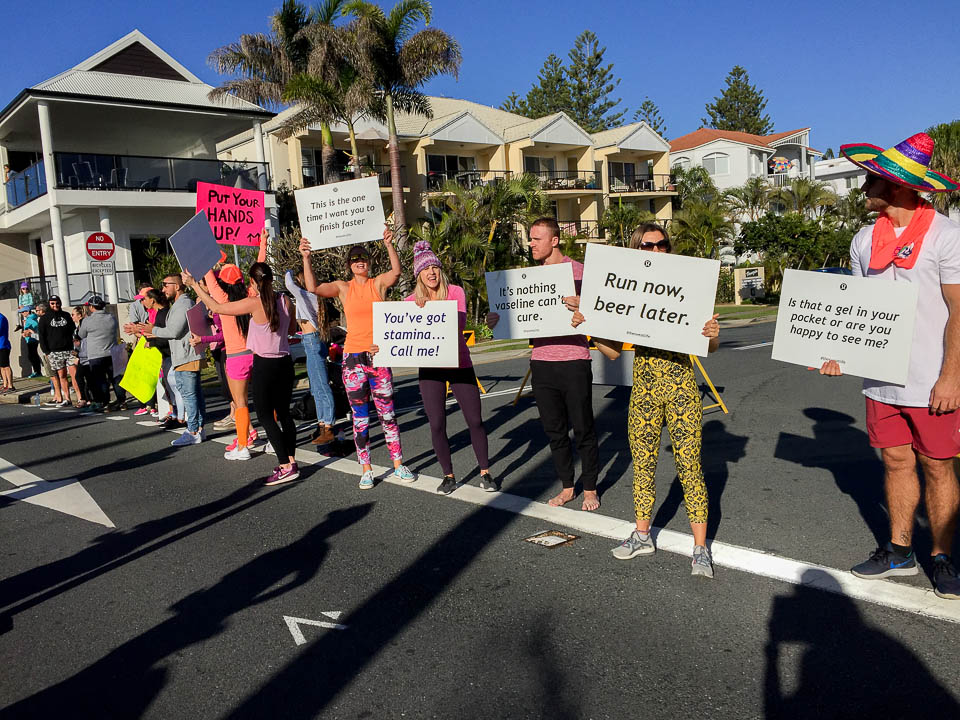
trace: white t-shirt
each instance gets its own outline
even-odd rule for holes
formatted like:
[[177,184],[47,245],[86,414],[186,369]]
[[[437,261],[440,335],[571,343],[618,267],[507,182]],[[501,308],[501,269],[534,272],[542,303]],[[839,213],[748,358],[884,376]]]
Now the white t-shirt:
[[939,376],[944,356],[946,324],[949,316],[949,310],[940,285],[960,284],[960,225],[937,213],[924,239],[919,256],[913,268],[909,269],[900,268],[892,264],[880,271],[869,269],[874,225],[864,227],[853,237],[850,250],[850,266],[854,275],[914,283],[918,289],[918,301],[907,383],[903,386],[865,379],[863,392],[866,396],[883,403],[912,407],[928,407],[931,391]]

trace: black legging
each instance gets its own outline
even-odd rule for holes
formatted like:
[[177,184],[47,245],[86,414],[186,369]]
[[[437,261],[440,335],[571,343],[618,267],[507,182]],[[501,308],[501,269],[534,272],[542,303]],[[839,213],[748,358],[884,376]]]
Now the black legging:
[[40,374],[41,370],[41,361],[38,349],[39,343],[35,342],[25,341],[26,346],[27,356],[32,368],[32,372],[35,374]]
[[474,370],[470,368],[456,368],[450,369],[426,368],[419,371],[419,382],[421,394],[431,430],[432,444],[444,475],[453,475],[453,468],[446,428],[446,383],[449,382],[454,395],[468,425],[472,444],[480,469],[485,470],[489,468],[487,435],[482,423],[480,395]]
[[109,403],[110,397],[110,389],[112,369],[112,365],[111,356],[99,358],[91,358],[89,361],[89,389],[95,402],[105,405]]
[[254,355],[251,384],[253,401],[259,422],[263,426],[281,464],[294,457],[296,442],[296,428],[290,412],[290,407],[294,378],[294,368],[291,356],[287,355],[277,358],[266,358]]

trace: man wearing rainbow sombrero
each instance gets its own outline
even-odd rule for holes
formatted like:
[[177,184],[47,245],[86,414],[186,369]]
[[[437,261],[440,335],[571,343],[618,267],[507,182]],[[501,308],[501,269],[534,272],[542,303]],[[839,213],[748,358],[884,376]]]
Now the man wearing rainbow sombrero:
[[[865,144],[841,145],[841,153],[869,173],[862,187],[868,210],[880,213],[877,222],[860,230],[851,242],[850,259],[854,275],[916,284],[919,293],[907,383],[903,386],[865,379],[866,417],[871,447],[880,448],[885,470],[885,492],[891,525],[891,541],[876,550],[869,559],[851,569],[855,576],[871,579],[919,573],[912,543],[914,519],[921,495],[916,463],[922,466],[926,482],[925,502],[933,540],[933,579],[937,596],[960,600],[960,580],[950,558],[960,496],[952,459],[960,452],[960,324],[960,226],[934,210],[919,193],[955,191],[958,183],[928,168],[935,142],[928,135],[921,132],[888,150]],[[841,375],[837,361],[829,361],[819,370],[823,375]]]

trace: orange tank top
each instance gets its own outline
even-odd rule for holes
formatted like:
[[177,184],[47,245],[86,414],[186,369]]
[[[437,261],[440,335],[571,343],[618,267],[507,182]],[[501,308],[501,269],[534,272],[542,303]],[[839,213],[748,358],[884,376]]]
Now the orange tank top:
[[373,311],[372,304],[381,300],[377,293],[375,281],[371,278],[361,285],[354,278],[349,281],[347,294],[343,303],[347,325],[347,335],[343,349],[343,353],[368,353],[373,342]]

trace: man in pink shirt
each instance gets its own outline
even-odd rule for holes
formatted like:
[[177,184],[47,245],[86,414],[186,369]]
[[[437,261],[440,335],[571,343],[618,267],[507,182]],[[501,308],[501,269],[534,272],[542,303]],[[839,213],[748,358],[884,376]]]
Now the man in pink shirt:
[[[591,511],[600,508],[600,503],[596,488],[599,465],[592,401],[592,371],[588,340],[583,334],[559,337],[537,338],[532,340],[531,369],[533,391],[543,427],[549,439],[552,455],[562,486],[562,491],[548,502],[553,506],[561,506],[575,499],[575,473],[569,433],[572,426],[581,462],[581,481],[584,491],[583,510]],[[560,249],[560,227],[554,218],[540,218],[530,226],[529,242],[533,258],[545,265],[572,263],[576,290],[579,294],[584,265],[564,255]],[[579,308],[579,296],[564,298],[566,306],[571,312]],[[500,315],[489,312],[486,323],[492,328],[497,324]]]

